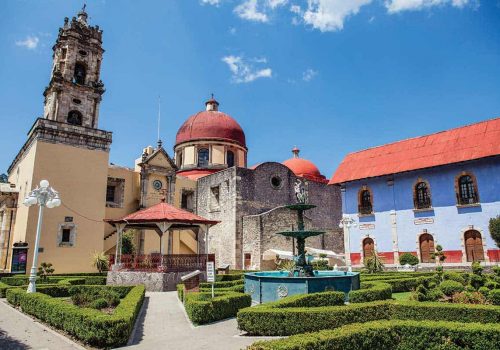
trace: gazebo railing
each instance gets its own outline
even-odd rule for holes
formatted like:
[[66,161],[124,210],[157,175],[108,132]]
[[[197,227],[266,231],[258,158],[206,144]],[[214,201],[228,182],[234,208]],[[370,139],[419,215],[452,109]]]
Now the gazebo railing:
[[[131,255],[127,254],[121,255],[121,263],[120,270],[153,272],[155,271],[174,272],[180,272],[200,270],[205,271],[207,261],[215,262],[215,254],[182,254],[162,255],[158,253],[152,253],[154,254],[142,255]],[[115,256],[110,254],[109,259],[110,265],[115,265]]]

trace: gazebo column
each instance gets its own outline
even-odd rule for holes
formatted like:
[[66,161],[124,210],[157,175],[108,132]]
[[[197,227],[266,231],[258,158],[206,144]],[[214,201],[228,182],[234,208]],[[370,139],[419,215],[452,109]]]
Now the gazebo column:
[[113,267],[113,270],[118,270],[121,266],[122,245],[122,240],[123,232],[126,226],[126,223],[117,223],[116,222],[115,227],[117,231],[117,237],[116,248],[115,259],[115,263]]
[[163,257],[165,253],[164,250],[164,238],[166,232],[167,234],[167,238],[169,234],[169,230],[172,225],[171,223],[163,222],[158,222],[156,224],[160,233],[160,246],[161,262],[161,266],[163,266]]

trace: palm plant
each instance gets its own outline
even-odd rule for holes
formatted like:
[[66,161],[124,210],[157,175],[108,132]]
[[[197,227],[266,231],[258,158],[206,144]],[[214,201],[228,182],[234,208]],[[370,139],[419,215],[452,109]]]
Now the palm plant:
[[109,263],[107,255],[106,256],[104,252],[99,252],[95,251],[92,256],[92,266],[94,267],[101,273],[108,270],[109,266]]
[[382,258],[378,255],[377,251],[373,251],[373,255],[369,257],[364,259],[364,264],[369,273],[374,273],[383,271],[384,267],[384,264]]

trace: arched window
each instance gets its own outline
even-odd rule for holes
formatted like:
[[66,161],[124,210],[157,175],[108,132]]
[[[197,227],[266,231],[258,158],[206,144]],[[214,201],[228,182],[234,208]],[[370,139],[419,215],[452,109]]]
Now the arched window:
[[206,148],[202,148],[198,150],[198,167],[207,167],[209,162],[209,150]]
[[177,166],[180,167],[183,165],[183,154],[182,150],[177,153]]
[[368,215],[373,213],[373,209],[372,200],[373,200],[372,195],[370,190],[365,186],[360,190],[359,194],[358,203],[358,210],[360,214],[363,214]]
[[68,123],[74,125],[82,125],[82,115],[79,111],[73,110],[68,113],[67,122]]
[[458,204],[463,205],[478,203],[478,198],[476,185],[474,180],[471,175],[463,175],[458,178],[458,191],[457,195],[458,197]]
[[414,205],[416,209],[422,209],[429,208],[431,207],[430,192],[429,188],[426,182],[422,181],[420,181],[415,185],[414,192]]
[[227,166],[229,167],[233,167],[234,165],[234,153],[232,151],[228,150],[226,155],[227,161]]
[[83,85],[85,84],[86,72],[86,68],[83,64],[79,63],[77,63],[75,64],[74,75],[74,83],[78,84]]

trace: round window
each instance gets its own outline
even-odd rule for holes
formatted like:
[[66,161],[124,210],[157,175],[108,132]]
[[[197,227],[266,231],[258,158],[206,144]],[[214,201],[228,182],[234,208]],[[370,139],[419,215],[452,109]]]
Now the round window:
[[273,188],[277,189],[281,188],[282,183],[282,179],[278,176],[272,176],[270,181]]
[[152,184],[154,189],[157,190],[158,190],[162,189],[163,185],[161,181],[159,180],[154,180]]

